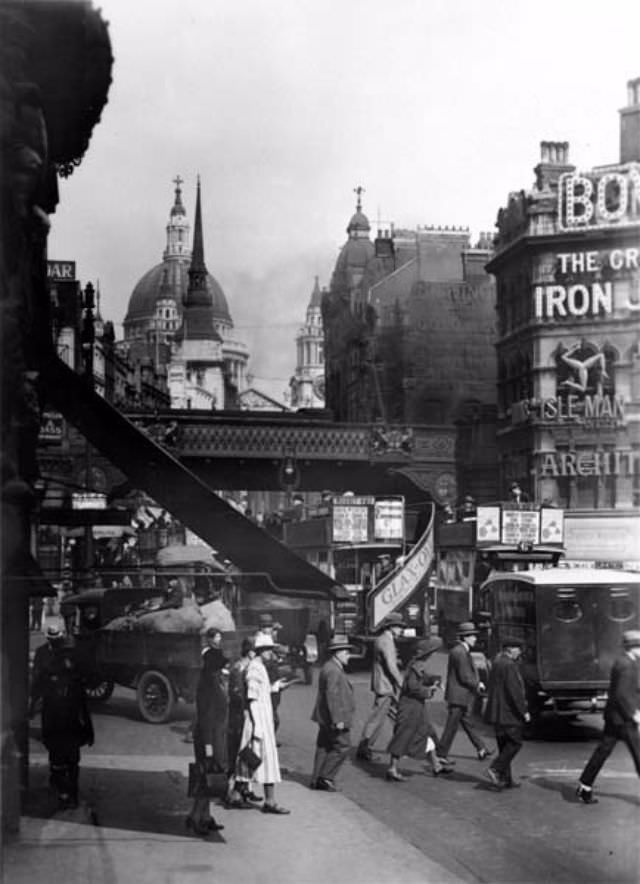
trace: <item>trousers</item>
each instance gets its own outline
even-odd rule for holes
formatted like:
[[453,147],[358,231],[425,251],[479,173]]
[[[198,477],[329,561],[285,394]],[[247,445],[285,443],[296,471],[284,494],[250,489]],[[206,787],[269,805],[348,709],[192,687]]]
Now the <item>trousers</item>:
[[495,725],[495,731],[498,750],[499,754],[491,766],[501,779],[508,783],[512,781],[511,767],[511,763],[522,747],[523,743],[523,727],[520,725],[507,726]]
[[605,727],[601,738],[586,765],[580,779],[580,784],[591,787],[602,767],[610,755],[618,741],[622,741],[626,744],[633,759],[636,771],[640,777],[640,735],[638,727],[634,722],[626,722],[618,726],[605,720]]
[[349,731],[338,731],[320,726],[318,731],[312,777],[313,782],[322,779],[334,780],[336,775],[348,756],[351,746]]
[[394,699],[392,695],[375,695],[374,704],[371,712],[364,726],[362,734],[361,741],[365,741],[371,746],[374,744],[383,726]]
[[475,749],[479,752],[486,749],[484,742],[477,733],[470,717],[467,707],[454,705],[448,706],[448,714],[444,730],[440,740],[440,750],[443,756],[448,755],[454,738],[459,727],[461,727],[473,745]]

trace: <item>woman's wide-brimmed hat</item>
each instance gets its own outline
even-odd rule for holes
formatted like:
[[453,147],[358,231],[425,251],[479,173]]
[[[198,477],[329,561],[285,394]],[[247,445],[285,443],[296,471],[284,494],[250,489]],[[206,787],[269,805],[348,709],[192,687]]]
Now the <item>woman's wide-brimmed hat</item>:
[[427,656],[441,647],[443,643],[441,638],[437,636],[434,636],[425,638],[418,641],[415,647],[414,657],[422,658]]
[[273,649],[275,646],[273,639],[268,635],[258,635],[255,639],[254,648],[253,648],[256,653],[258,653],[263,650],[269,649]]
[[462,622],[459,626],[457,630],[457,636],[471,635],[475,635],[479,634],[479,631],[474,623],[470,621],[466,622]]
[[623,632],[623,644],[627,647],[640,647],[640,630],[636,629],[631,630]]

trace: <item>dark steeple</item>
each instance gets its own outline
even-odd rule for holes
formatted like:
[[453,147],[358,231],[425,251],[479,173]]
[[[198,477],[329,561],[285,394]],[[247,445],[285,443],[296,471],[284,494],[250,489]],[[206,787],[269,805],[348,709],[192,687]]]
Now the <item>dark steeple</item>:
[[201,208],[200,180],[198,175],[193,245],[191,259],[191,263],[188,273],[188,287],[183,303],[183,322],[182,327],[178,333],[177,338],[221,341],[222,339],[215,327],[214,322],[213,302],[208,283],[208,272],[205,264],[204,253]]

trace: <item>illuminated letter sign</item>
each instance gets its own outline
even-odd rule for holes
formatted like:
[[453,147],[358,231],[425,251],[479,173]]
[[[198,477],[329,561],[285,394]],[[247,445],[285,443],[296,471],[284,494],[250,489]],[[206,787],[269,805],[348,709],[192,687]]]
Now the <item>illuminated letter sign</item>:
[[568,173],[560,175],[558,193],[558,220],[559,228],[565,231],[580,228],[606,226],[622,226],[640,222],[640,164],[632,163],[614,170],[601,173],[591,172],[582,174]]
[[50,281],[61,282],[71,282],[75,281],[76,275],[76,265],[74,261],[47,261],[47,276]]

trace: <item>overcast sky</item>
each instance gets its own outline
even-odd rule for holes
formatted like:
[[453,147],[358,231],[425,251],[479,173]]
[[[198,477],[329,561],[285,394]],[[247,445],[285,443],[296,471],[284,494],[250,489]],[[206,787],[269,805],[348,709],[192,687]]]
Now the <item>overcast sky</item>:
[[619,109],[626,104],[626,81],[640,75],[640,3],[636,0],[481,0],[134,0],[100,0],[103,16],[109,23],[115,63],[109,99],[82,163],[61,186],[61,204],[52,219],[49,258],[77,260],[80,281],[100,281],[103,317],[115,321],[118,336],[132,289],[143,274],[161,260],[176,174],[183,178],[183,202],[193,224],[196,174],[201,175],[206,264],[225,290],[238,338],[250,345],[255,386],[280,399],[295,366],[295,334],[303,319],[316,274],[327,285],[355,203],[354,187],[364,186],[363,207],[375,230],[377,219],[401,227],[436,225],[469,226],[474,239],[481,230],[493,230],[497,212],[511,191],[531,186],[541,140],[570,141],[570,160],[582,169],[619,160]]

